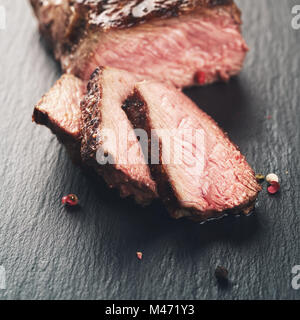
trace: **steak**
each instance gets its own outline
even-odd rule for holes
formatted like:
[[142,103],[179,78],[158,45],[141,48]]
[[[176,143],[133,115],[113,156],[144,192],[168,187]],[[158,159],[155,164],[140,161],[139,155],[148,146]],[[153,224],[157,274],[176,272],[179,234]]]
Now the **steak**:
[[64,144],[73,161],[78,164],[81,164],[80,149],[81,133],[80,128],[81,118],[80,103],[83,98],[86,91],[86,86],[84,82],[72,75],[63,75],[50,90],[47,94],[46,93],[34,108],[33,119],[36,123],[47,126],[58,138],[60,142]]
[[170,213],[175,218],[186,216],[202,221],[212,218],[216,218],[229,213],[249,213],[253,208],[255,199],[261,189],[256,180],[254,173],[236,146],[230,141],[228,137],[207,114],[202,111],[187,97],[173,87],[152,81],[146,82],[136,84],[134,91],[125,101],[122,107],[135,128],[142,128],[146,130],[150,140],[148,157],[153,178],[157,184],[158,192]]
[[136,77],[128,72],[115,69],[100,67],[94,71],[88,84],[88,92],[81,104],[82,124],[81,156],[84,163],[94,168],[98,173],[102,175],[110,187],[119,187],[122,196],[134,195],[136,202],[143,204],[151,202],[156,196],[156,186],[150,175],[150,170],[146,163],[142,150],[132,126],[123,110],[121,109],[122,103],[133,89],[136,82]]
[[[33,119],[36,123],[48,126],[52,131],[65,146],[72,159],[75,163],[84,167],[92,167],[97,173],[103,177],[107,184],[111,187],[118,188],[122,197],[133,196],[138,203],[145,205],[157,196],[156,191],[156,185],[150,176],[150,172],[142,153],[136,137],[131,126],[128,129],[131,140],[131,148],[128,150],[123,150],[123,154],[128,154],[129,159],[134,157],[141,163],[132,165],[108,165],[104,166],[100,165],[90,157],[92,153],[87,147],[83,147],[84,153],[83,160],[81,157],[81,140],[84,146],[87,139],[92,139],[89,134],[93,128],[91,127],[92,123],[97,124],[97,133],[102,134],[101,128],[107,124],[107,127],[120,124],[122,117],[129,123],[125,114],[121,108],[121,102],[118,102],[119,93],[124,91],[124,87],[127,87],[129,81],[134,81],[134,76],[128,75],[124,72],[110,69],[100,68],[94,74],[93,81],[97,80],[101,89],[101,98],[98,94],[99,101],[95,108],[98,112],[93,120],[83,124],[83,128],[81,128],[81,113],[80,104],[83,99],[84,120],[88,121],[87,111],[84,106],[90,102],[92,97],[92,83],[89,83],[89,91],[86,98],[86,84],[81,80],[71,75],[64,75],[56,83],[53,87],[41,100],[34,109]],[[102,111],[108,112],[102,116]],[[104,150],[113,153],[110,149]],[[84,133],[82,138],[81,130]],[[107,85],[111,82],[111,86]],[[133,85],[129,88],[133,89]]]
[[117,1],[105,0],[30,0],[39,21],[40,31],[48,41],[54,52],[56,59],[59,60],[64,71],[75,75],[87,81],[97,66],[104,65],[128,71],[135,74],[139,80],[154,79],[163,82],[168,82],[180,88],[197,84],[206,84],[219,80],[227,81],[231,76],[238,74],[242,67],[245,56],[248,49],[240,31],[241,20],[239,10],[232,0],[121,0]]

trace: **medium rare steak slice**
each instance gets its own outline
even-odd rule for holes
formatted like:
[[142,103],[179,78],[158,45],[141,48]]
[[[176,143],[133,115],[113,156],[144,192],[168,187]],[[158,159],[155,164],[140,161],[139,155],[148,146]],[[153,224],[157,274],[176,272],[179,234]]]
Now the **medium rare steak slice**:
[[[83,165],[80,154],[81,144],[81,116],[80,103],[86,92],[86,86],[83,81],[71,75],[64,75],[56,83],[53,87],[41,100],[34,109],[33,119],[36,123],[45,125],[51,129],[53,133],[57,135],[58,139],[64,144],[72,159],[75,163],[84,166],[91,163],[86,160]],[[108,165],[102,168],[97,163],[92,165],[96,172],[102,176],[108,185],[119,189],[122,197],[133,195],[138,203],[147,204],[156,196],[155,184],[151,178],[149,170],[145,163],[144,157],[138,158],[145,165],[131,166],[124,166],[120,168],[118,166]],[[114,71],[110,70],[99,74],[99,82],[102,78],[103,83],[109,82]],[[109,112],[109,116],[112,122],[119,123],[118,113]],[[112,110],[116,109],[115,100],[116,94],[112,93],[110,100],[110,106]],[[118,80],[113,83],[115,87],[110,89],[121,90],[116,86],[123,83],[120,75],[116,75]],[[111,93],[107,86],[103,86],[103,91],[104,99]],[[136,147],[129,150],[128,154],[134,156],[137,148],[140,148],[138,143],[136,143]],[[95,119],[95,123],[100,124],[100,112]],[[84,126],[83,132],[87,134],[88,127]],[[136,137],[132,131],[135,141],[137,142]],[[120,109],[121,103],[118,106],[121,112],[124,112]]]
[[178,87],[190,86],[196,84],[207,84],[220,79],[226,80],[240,72],[248,48],[240,32],[240,12],[232,0],[170,0],[166,1],[156,0],[121,0],[117,1],[97,0],[31,0],[34,9],[39,21],[40,29],[54,50],[55,56],[60,62],[64,71],[74,74],[83,79],[88,80],[91,74],[98,65],[105,65],[129,71],[136,74],[140,80],[153,79],[171,83]]
[[104,177],[109,186],[113,187],[117,186],[120,190],[122,196],[127,196],[133,194],[137,202],[143,204],[151,202],[156,196],[156,186],[154,182],[150,177],[150,170],[146,163],[142,150],[132,126],[123,110],[121,109],[122,103],[133,89],[136,82],[136,77],[128,72],[115,69],[100,67],[95,70],[88,84],[88,92],[81,104],[82,120],[82,130],[81,153],[83,162],[92,167],[100,174]]
[[248,213],[253,207],[258,193],[261,189],[256,180],[253,171],[247,163],[244,157],[237,148],[211,118],[197,107],[192,101],[179,91],[171,87],[151,81],[137,84],[133,93],[124,103],[122,108],[128,116],[135,128],[144,128],[151,139],[151,148],[149,145],[149,161],[152,175],[157,184],[158,193],[173,217],[191,216],[198,220],[203,220],[219,217],[227,213]]
[[63,75],[50,90],[47,94],[44,95],[38,104],[34,107],[33,119],[36,123],[44,125],[51,129],[51,130],[65,146],[73,161],[78,164],[81,163],[80,150],[80,141],[81,137],[80,130],[81,114],[80,107],[80,103],[83,98],[86,91],[86,86],[84,82],[72,75]]

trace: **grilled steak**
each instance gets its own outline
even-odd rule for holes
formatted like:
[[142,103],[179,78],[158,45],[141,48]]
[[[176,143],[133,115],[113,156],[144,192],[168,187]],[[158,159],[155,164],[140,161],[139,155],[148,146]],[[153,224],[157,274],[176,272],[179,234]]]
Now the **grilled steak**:
[[[152,175],[157,184],[158,193],[173,217],[191,216],[199,220],[219,217],[227,213],[238,213],[242,211],[247,213],[252,209],[257,195],[261,188],[256,181],[254,173],[238,149],[210,117],[202,111],[188,98],[175,88],[151,81],[146,83],[145,81],[136,85],[134,92],[123,104],[123,109],[135,128],[144,128],[151,139],[151,147],[149,143],[149,161]],[[153,151],[157,150],[157,160]]]
[[91,78],[88,85],[88,92],[81,105],[82,117],[82,137],[81,150],[82,160],[102,175],[110,186],[118,186],[122,196],[134,195],[137,202],[142,204],[149,202],[156,197],[156,186],[154,182],[150,177],[150,171],[145,161],[143,153],[132,126],[123,110],[121,109],[122,103],[133,89],[136,82],[136,77],[125,71],[102,67],[96,69]]
[[41,31],[52,47],[56,58],[60,61],[64,71],[74,74],[82,79],[88,80],[91,74],[98,65],[105,65],[129,71],[136,74],[140,80],[153,79],[171,83],[178,87],[190,86],[194,84],[205,84],[220,80],[228,80],[230,76],[236,75],[241,69],[247,50],[247,46],[240,33],[240,12],[232,0],[121,0],[117,1],[103,0],[30,0],[38,18]]
[[[129,150],[123,150],[123,155],[128,155],[129,159],[133,158],[141,164],[125,165],[110,165],[102,166],[97,163],[95,159],[89,158],[92,154],[88,147],[84,147],[85,142],[89,139],[94,139],[88,136],[94,128],[93,134],[97,132],[100,136],[103,132],[104,123],[109,129],[114,125],[119,125],[124,118],[128,121],[125,114],[122,110],[119,95],[134,77],[129,75],[125,78],[124,73],[109,69],[99,69],[94,75],[93,81],[97,81],[101,90],[97,96],[99,99],[94,107],[94,112],[95,118],[90,121],[87,114],[88,110],[84,106],[91,103],[93,84],[89,84],[89,93],[85,99],[86,87],[83,81],[71,75],[64,75],[41,100],[34,109],[33,119],[36,123],[45,125],[51,129],[57,136],[60,141],[65,145],[74,162],[83,166],[90,166],[95,169],[98,174],[102,176],[108,185],[119,189],[122,197],[133,195],[138,203],[147,204],[156,196],[156,188],[155,184],[151,178],[148,166],[146,165],[136,137],[131,126],[128,128],[131,144]],[[83,163],[80,153],[82,136],[81,135],[81,116],[80,103],[83,99],[84,122],[83,127],[83,139],[84,161]],[[112,150],[108,149],[106,151],[114,155]],[[103,116],[102,111],[106,111]],[[133,89],[133,85],[129,88]]]
[[63,75],[56,83],[48,93],[43,96],[39,103],[35,107],[33,115],[33,119],[36,123],[44,125],[50,128],[51,130],[65,146],[72,159],[76,163],[81,163],[80,150],[80,126],[81,118],[80,103],[84,96],[86,89],[84,82],[72,75]]

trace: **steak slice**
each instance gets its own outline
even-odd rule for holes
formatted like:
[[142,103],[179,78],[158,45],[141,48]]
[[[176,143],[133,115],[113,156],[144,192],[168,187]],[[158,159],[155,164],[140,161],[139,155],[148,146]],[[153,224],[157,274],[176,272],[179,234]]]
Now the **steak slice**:
[[64,144],[73,161],[78,164],[81,164],[80,149],[80,142],[81,138],[80,127],[81,118],[80,103],[83,98],[86,91],[86,86],[84,82],[72,75],[63,75],[50,90],[47,94],[46,93],[34,108],[33,119],[36,123],[47,126],[58,138],[60,142]]
[[54,50],[55,56],[61,63],[62,67],[65,72],[74,74],[83,79],[87,80],[98,65],[104,65],[125,70],[136,74],[139,80],[154,79],[163,82],[168,82],[180,88],[197,84],[207,84],[220,79],[226,81],[232,76],[238,74],[242,66],[248,48],[240,32],[241,19],[240,12],[232,0],[170,0],[166,1],[156,0],[121,0],[117,1],[91,0],[31,0],[34,9],[39,21],[40,29]]
[[[172,87],[151,81],[137,84],[132,95],[127,98],[122,107],[135,128],[144,128],[151,139],[151,146],[149,146],[149,161],[152,175],[157,184],[158,193],[173,217],[178,218],[185,216],[191,216],[200,221],[219,217],[228,213],[249,213],[261,188],[256,181],[254,173],[236,146],[231,142],[227,136],[208,115],[199,109],[192,101],[179,91]],[[159,157],[155,161],[155,149]]]
[[[101,175],[109,186],[120,189],[120,195],[124,197],[133,195],[137,202],[144,205],[148,204],[152,199],[156,197],[156,186],[150,176],[149,169],[143,157],[138,158],[144,165],[132,166],[125,166],[120,167],[112,165],[101,166],[96,163],[92,163],[85,156],[83,162],[80,154],[82,137],[81,132],[81,115],[80,102],[84,99],[86,91],[86,86],[84,82],[72,75],[64,75],[56,83],[53,87],[41,100],[34,109],[33,119],[36,123],[45,125],[51,129],[53,133],[57,135],[59,141],[63,143],[74,162],[84,167],[91,165],[99,175]],[[116,85],[124,86],[121,76],[115,70],[99,69],[98,80],[107,83],[113,79],[109,78],[115,75],[117,80],[113,82],[114,86],[110,88],[104,84],[102,88],[104,100],[108,103],[106,99],[110,99],[110,103],[107,107],[117,111],[117,106],[126,118],[125,114],[121,109],[121,101],[118,106],[114,104],[116,100],[114,91],[123,90]],[[133,130],[131,136],[133,135],[136,142],[136,148],[132,147],[127,153],[133,157],[135,156],[137,151],[140,147],[135,136]],[[117,123],[120,119],[118,113],[109,112],[107,116],[111,117],[111,121]],[[107,121],[106,117],[101,118],[100,111],[90,123],[94,122],[101,126],[101,119]],[[86,125],[83,126],[83,143],[87,137],[89,127]],[[88,101],[88,97],[92,96],[90,92],[83,104]],[[112,92],[108,91],[112,88]],[[91,83],[89,87],[91,90]]]
[[136,201],[141,204],[148,204],[157,196],[156,191],[156,186],[150,175],[150,171],[145,161],[143,153],[132,126],[123,110],[121,109],[122,103],[133,89],[136,82],[136,77],[125,71],[105,67],[100,67],[95,70],[88,84],[88,92],[81,104],[82,122],[82,130],[81,153],[83,162],[92,167],[100,174],[102,175],[110,187],[118,187],[123,197],[133,194]]

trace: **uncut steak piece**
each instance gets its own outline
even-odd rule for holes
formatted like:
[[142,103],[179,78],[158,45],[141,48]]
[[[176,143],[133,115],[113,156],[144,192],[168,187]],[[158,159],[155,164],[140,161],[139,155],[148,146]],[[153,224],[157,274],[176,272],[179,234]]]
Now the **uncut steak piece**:
[[227,136],[207,114],[202,111],[187,97],[173,87],[151,81],[136,84],[134,91],[125,101],[122,107],[135,128],[144,128],[151,139],[148,155],[152,176],[157,184],[158,193],[169,211],[172,217],[177,218],[187,216],[200,221],[220,217],[226,214],[248,213],[253,209],[258,193],[261,189],[256,180],[254,173],[236,146],[231,142]]
[[97,66],[104,65],[128,71],[137,75],[140,80],[151,79],[171,83],[179,88],[198,84],[204,85],[219,80],[227,81],[231,76],[238,74],[242,67],[245,56],[248,49],[240,31],[241,21],[240,12],[232,0],[127,0],[112,1],[108,0],[31,0],[32,5],[39,22],[40,31],[48,41],[65,72],[74,74],[82,79],[88,80],[91,74]]
[[[81,142],[82,138],[81,129],[81,115],[80,102],[84,99],[86,92],[86,84],[79,79],[71,75],[63,75],[35,107],[33,115],[33,119],[36,123],[44,125],[50,128],[51,130],[65,146],[72,159],[75,163],[84,167],[88,167],[89,161],[82,162],[81,153]],[[138,165],[135,169],[130,166],[119,168],[113,165],[108,165],[104,168],[96,163],[92,165],[98,174],[103,177],[106,182],[110,187],[119,189],[122,197],[133,196],[138,203],[145,205],[149,203],[152,199],[156,197],[156,186],[150,176],[149,168],[145,163],[144,158],[139,157],[140,162],[144,161],[144,165]],[[121,77],[116,70],[100,69],[104,72],[99,73],[99,81],[110,81],[110,78],[113,74],[118,80],[114,82],[115,90],[120,90],[116,85],[124,85]],[[138,144],[135,136],[136,147],[129,150],[126,154],[132,155],[132,157],[136,155]],[[115,110],[117,106],[113,104],[114,98],[114,94],[112,94],[110,107]],[[106,97],[107,93],[104,85],[102,94]],[[114,121],[114,117],[117,116],[110,112],[111,121]],[[100,112],[95,123],[99,123]],[[86,133],[87,128],[85,125],[83,131]],[[121,102],[117,107],[123,112],[120,108]],[[116,123],[120,119],[115,119]],[[131,136],[135,135],[132,132]]]

